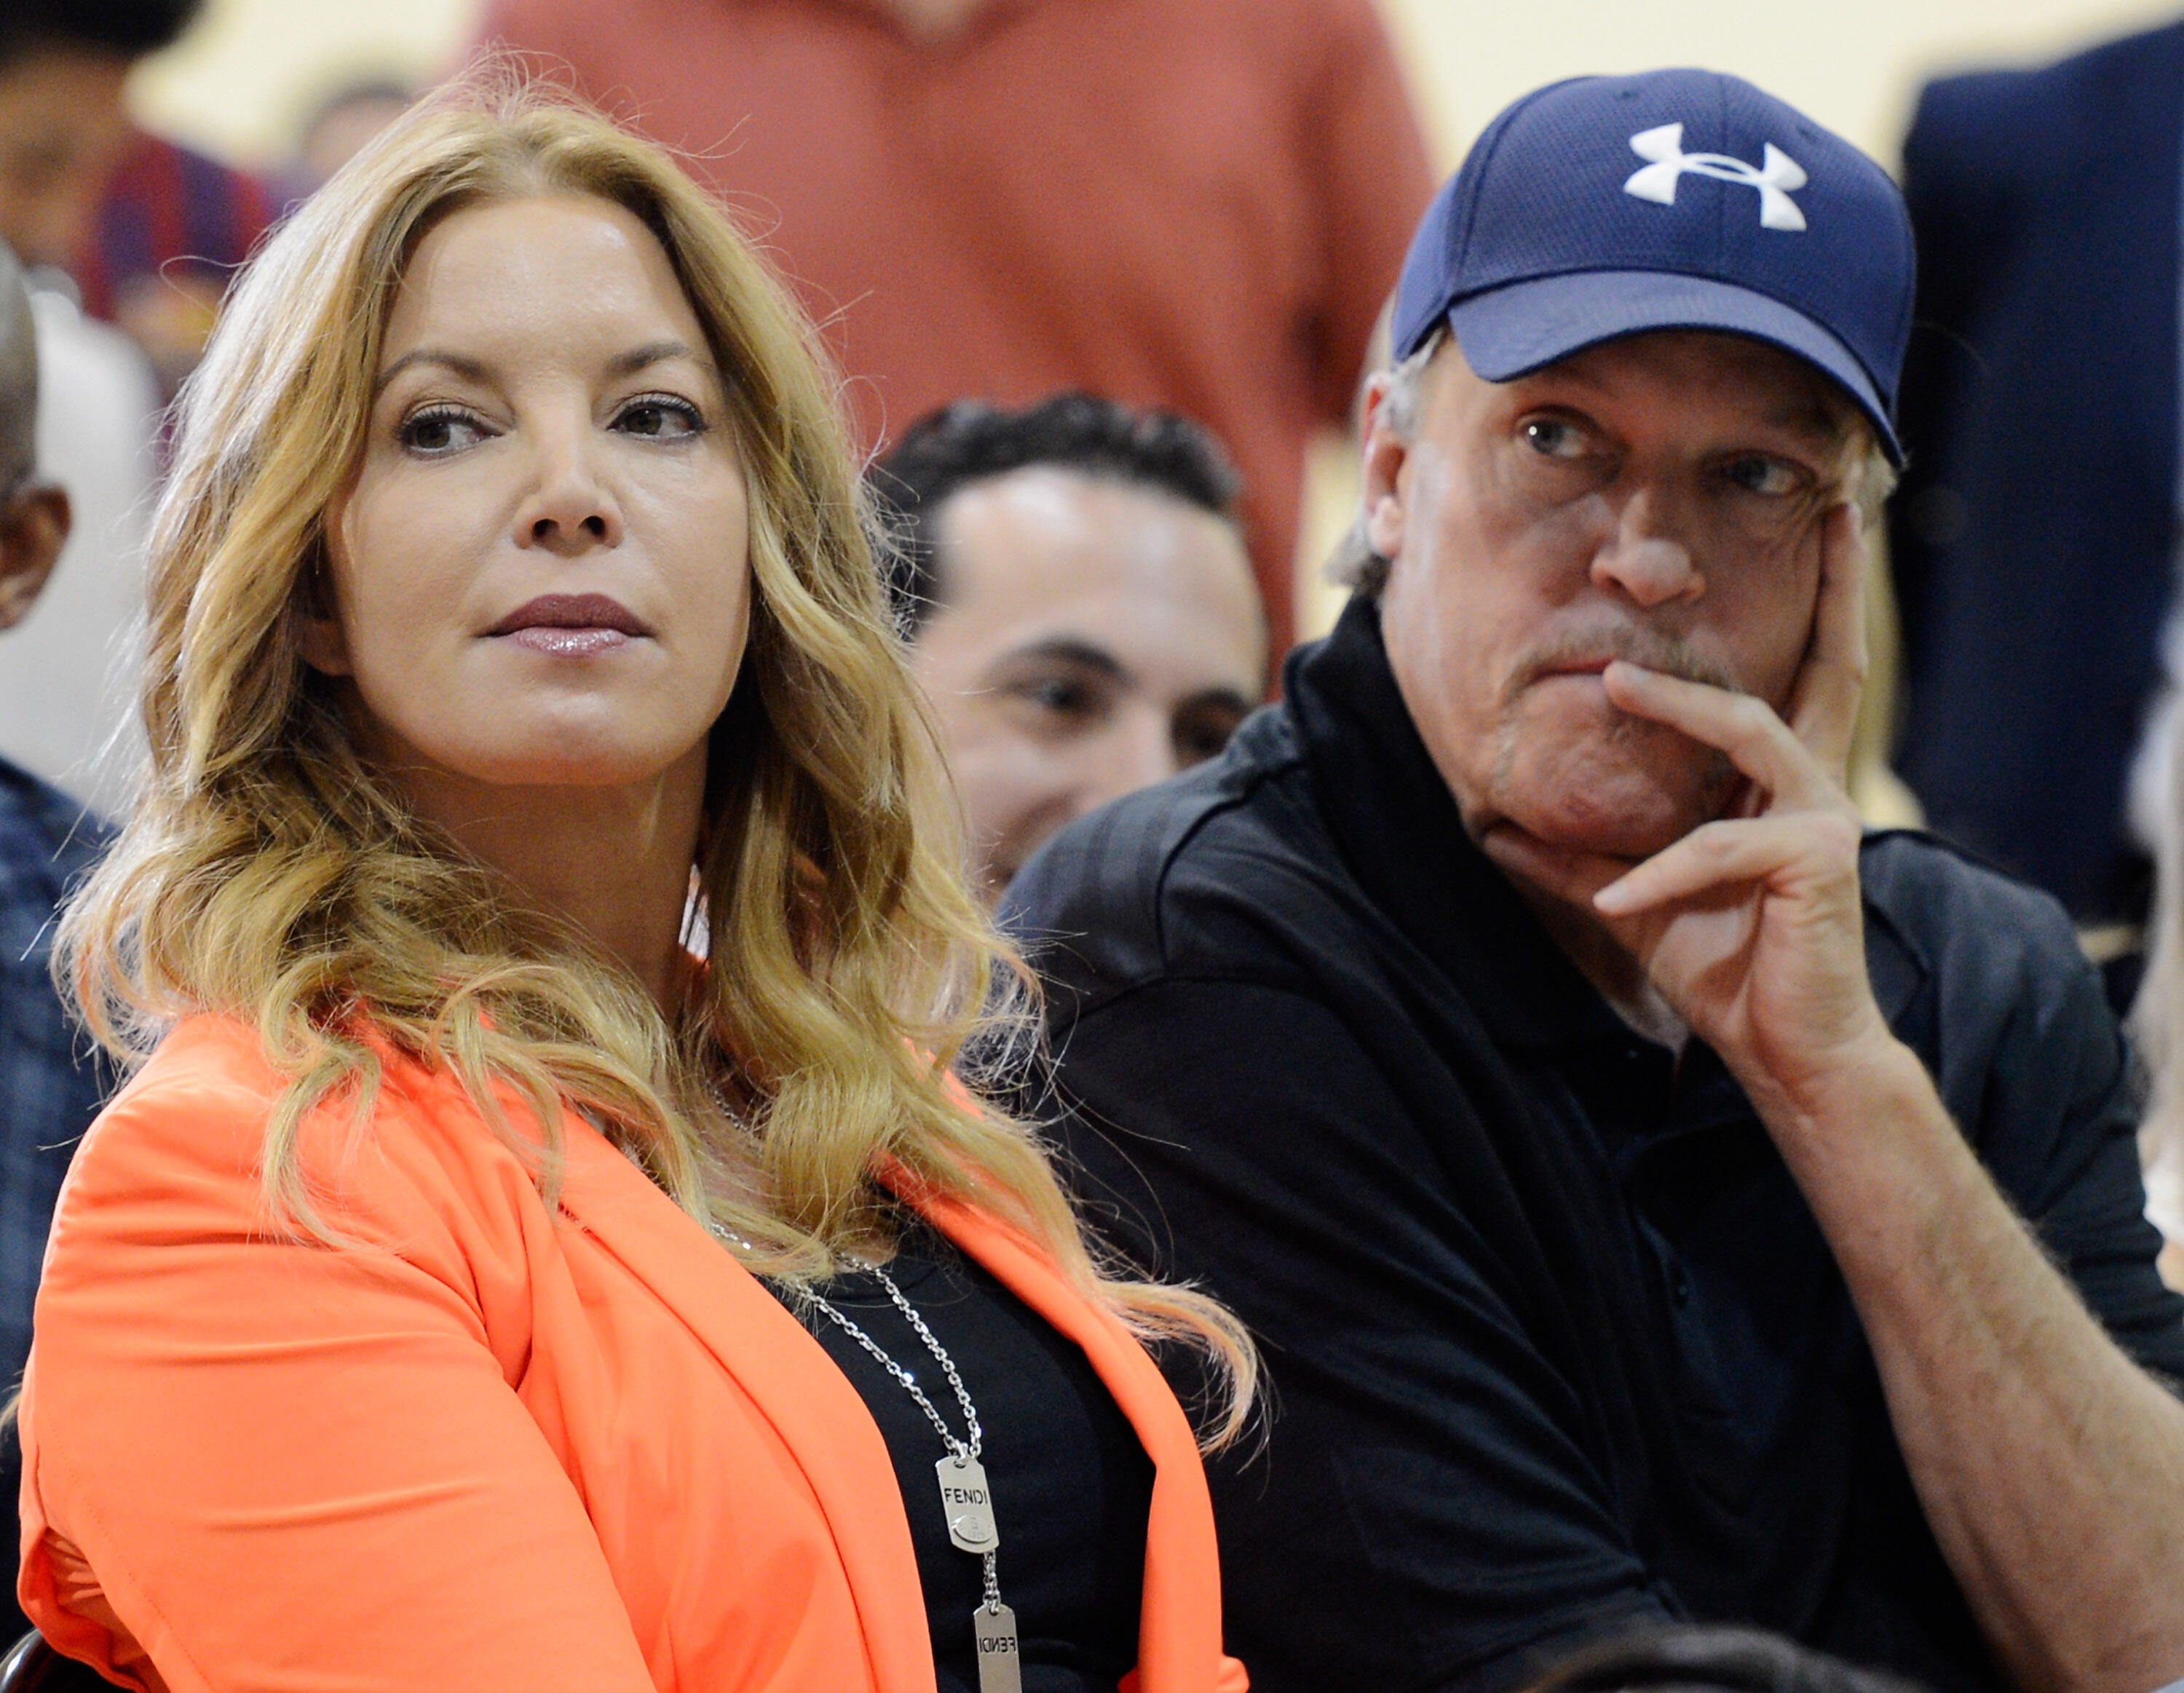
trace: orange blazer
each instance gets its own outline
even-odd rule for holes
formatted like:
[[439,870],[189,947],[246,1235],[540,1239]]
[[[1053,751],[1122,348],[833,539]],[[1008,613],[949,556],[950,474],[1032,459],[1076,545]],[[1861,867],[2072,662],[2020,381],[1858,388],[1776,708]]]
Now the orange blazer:
[[[368,1131],[333,1105],[305,1123],[304,1164],[329,1221],[359,1243],[337,1249],[298,1240],[266,1211],[256,1167],[279,1080],[244,1025],[202,1017],[181,1025],[98,1121],[79,1152],[54,1218],[23,1402],[22,1604],[54,1645],[128,1685],[183,1693],[452,1689],[504,1693],[931,1693],[935,1683],[920,1584],[901,1497],[883,1441],[857,1393],[794,1317],[622,1155],[573,1113],[564,1116],[568,1172],[557,1215],[452,1078],[393,1058]],[[903,1196],[1085,1352],[1155,1463],[1136,1693],[1237,1693],[1243,1669],[1223,1654],[1214,1523],[1191,1428],[1159,1372],[1123,1325],[1080,1296],[1020,1234],[964,1205],[911,1190]]]

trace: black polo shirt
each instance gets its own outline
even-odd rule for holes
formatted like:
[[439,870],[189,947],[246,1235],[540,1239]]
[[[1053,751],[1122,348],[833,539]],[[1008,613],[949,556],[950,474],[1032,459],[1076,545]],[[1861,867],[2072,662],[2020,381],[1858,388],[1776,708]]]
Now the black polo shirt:
[[[1635,1619],[1682,1616],[1751,1622],[1949,1690],[2002,1685],[1915,1501],[1855,1311],[1814,1219],[1747,1101],[1713,1053],[1694,1043],[1681,1061],[1630,1032],[1470,841],[1393,685],[1371,603],[1352,603],[1331,639],[1292,657],[1284,703],[1251,719],[1223,760],[1084,820],[1049,846],[1011,890],[1010,920],[1047,974],[1064,1135],[1096,1225],[1151,1269],[1203,1281],[1262,1337],[1277,1409],[1263,1451],[1214,1464],[1230,1644],[1262,1693],[1301,1690],[1499,1690],[1520,1681],[1541,1652]],[[1862,855],[1869,965],[1880,1003],[1999,1183],[2119,1341],[2151,1367],[2184,1377],[2184,1308],[2153,1273],[2158,1238],[2143,1219],[2126,1055],[2098,983],[2053,902],[1919,835],[1871,837]]]

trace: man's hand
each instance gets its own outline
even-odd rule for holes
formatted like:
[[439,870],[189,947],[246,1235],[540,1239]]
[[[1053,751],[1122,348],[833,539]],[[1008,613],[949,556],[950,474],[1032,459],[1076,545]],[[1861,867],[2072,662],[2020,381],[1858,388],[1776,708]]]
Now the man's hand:
[[1894,1045],[1872,995],[1865,967],[1858,866],[1860,823],[1842,786],[1864,669],[1862,588],[1864,553],[1855,511],[1837,506],[1823,522],[1821,577],[1813,639],[1785,721],[1762,700],[1618,662],[1602,677],[1611,702],[1626,713],[1663,724],[1725,754],[1744,778],[1745,788],[1728,816],[1704,825],[1593,894],[1593,905],[1680,1016],[1720,1055],[1771,1121],[1777,1100],[1801,1117],[1813,1113],[1833,1078]]
[[2140,1693],[2184,1674],[2184,1623],[2175,1600],[2184,1564],[2184,1409],[2122,1355],[2042,1254],[1953,1124],[1918,1058],[1894,1039],[1873,999],[1864,957],[1858,821],[1841,787],[1863,671],[1862,549],[1851,512],[1829,515],[1815,634],[1784,721],[1759,700],[1617,663],[1603,677],[1610,699],[1624,712],[1667,725],[1727,755],[1747,784],[1733,809],[1596,891],[1593,906],[1681,1016],[1723,1056],[1768,1124],[1830,1241],[1871,1342],[1899,1442],[1930,1523],[1991,1643],[2020,1687],[2067,1693]]

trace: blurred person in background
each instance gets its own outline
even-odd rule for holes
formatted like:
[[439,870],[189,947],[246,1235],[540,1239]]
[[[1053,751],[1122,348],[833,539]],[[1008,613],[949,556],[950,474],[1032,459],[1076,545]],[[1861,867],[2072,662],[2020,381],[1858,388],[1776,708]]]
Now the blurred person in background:
[[1216,755],[1265,690],[1266,627],[1235,511],[1236,478],[1213,440],[1185,419],[1072,393],[1017,412],[962,402],[913,426],[869,476],[877,494],[900,515],[900,553],[890,582],[917,677],[933,704],[944,751],[968,820],[974,868],[994,898],[1041,842],[1083,812]]
[[1864,831],[1842,787],[1864,676],[1864,542],[1902,459],[1891,416],[1915,280],[1908,214],[1884,171],[1808,118],[1736,78],[1673,70],[1555,84],[1498,116],[1420,226],[1393,312],[1393,358],[1368,393],[1355,594],[1329,638],[1291,656],[1281,701],[1242,725],[1224,758],[1063,830],[1016,879],[1002,912],[1040,951],[1061,1136],[1084,1201],[1129,1261],[1206,1285],[1262,1337],[1276,1403],[1264,1462],[1214,1465],[1231,1641],[1262,1692],[1503,1693],[1557,1646],[1688,1617],[1760,1627],[1947,1689],[2151,1690],[2184,1675],[2184,1303],[2158,1277],[2137,1156],[2136,1083],[2098,979],[2054,899],[1923,833]]
[[2131,927],[2145,916],[2149,865],[2126,825],[2126,777],[2162,673],[2158,640],[2174,591],[2180,497],[2180,194],[2184,192],[2184,23],[2098,47],[2051,67],[1953,75],[1925,87],[1903,148],[1903,181],[1919,253],[1914,329],[1904,372],[1901,428],[1909,461],[1891,521],[1890,547],[1903,629],[1902,716],[1897,764],[1933,827],[2048,888],[2084,927]]
[[280,176],[285,198],[292,202],[313,192],[384,128],[400,116],[414,101],[416,91],[404,79],[381,75],[347,81],[314,103],[298,127],[289,163]]
[[2138,1139],[2145,1173],[2148,1215],[2166,1238],[2160,1266],[2170,1285],[2184,1289],[2184,771],[2178,769],[2184,743],[2172,716],[2168,732],[2148,754],[2163,763],[2142,784],[2138,798],[2161,808],[2139,819],[2155,854],[2156,889],[2147,933],[2143,981],[2131,1013],[2131,1028],[2147,1074],[2147,1105]]
[[1424,141],[1373,0],[490,0],[480,37],[568,64],[583,92],[627,109],[640,129],[684,153],[768,243],[834,341],[869,444],[961,396],[1017,407],[1071,388],[1181,413],[1212,431],[1244,471],[1244,519],[1277,655],[1290,643],[1304,448],[1318,431],[1346,428],[1371,332],[1432,184]]
[[[105,1089],[107,1072],[83,1050],[48,973],[55,912],[70,885],[88,869],[104,841],[104,831],[71,799],[22,769],[0,758],[0,1395],[14,1392],[30,1350],[32,1312],[54,1201],[76,1144],[91,1124]],[[0,246],[0,631],[20,622],[44,588],[60,560],[71,521],[67,493],[42,475],[34,431],[41,378],[36,326],[20,266]],[[0,1431],[0,1490],[14,1523],[22,1459],[13,1427]],[[27,1629],[10,1583],[0,1601],[0,1646]],[[13,644],[0,643],[0,677],[19,655]]]
[[[107,816],[126,809],[141,766],[143,732],[134,709],[140,666],[143,543],[156,469],[159,398],[155,375],[140,348],[119,329],[84,315],[64,289],[34,286],[31,294],[42,374],[36,426],[38,457],[44,473],[68,490],[74,519],[60,564],[34,608],[0,638],[0,753]],[[55,276],[40,271],[33,284]]]
[[176,42],[198,17],[203,0],[10,0],[0,12],[0,233],[27,266],[56,268],[71,278],[86,312],[122,326],[146,350],[169,393],[200,355],[226,282],[271,218],[270,197],[255,180],[136,127],[125,110],[125,83],[136,62]]

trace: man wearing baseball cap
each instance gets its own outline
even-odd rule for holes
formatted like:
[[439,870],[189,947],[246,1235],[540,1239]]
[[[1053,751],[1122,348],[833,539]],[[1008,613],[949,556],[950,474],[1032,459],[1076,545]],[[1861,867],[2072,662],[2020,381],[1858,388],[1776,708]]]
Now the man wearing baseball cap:
[[1890,417],[1912,302],[1911,240],[1897,192],[1870,160],[1789,108],[1735,78],[1685,70],[1557,84],[1502,113],[1427,214],[1395,305],[1396,363],[1368,391],[1357,593],[1331,638],[1290,661],[1284,702],[1246,722],[1221,761],[1079,821],[1030,864],[1009,902],[1051,980],[1052,1047],[1084,1195],[1124,1251],[1227,1299],[1264,1340],[1275,1408],[1264,1453],[1216,1470],[1231,1641],[1261,1690],[1506,1689],[1559,1646],[1682,1615],[1753,1623],[1946,1690],[2020,1685],[2142,1693],[2184,1675],[2184,1412],[2163,1381],[2184,1375],[2184,1306],[2154,1275],[2123,1047],[2060,909],[1921,835],[1862,833],[1841,785],[1861,676],[1861,543],[1899,457]]

